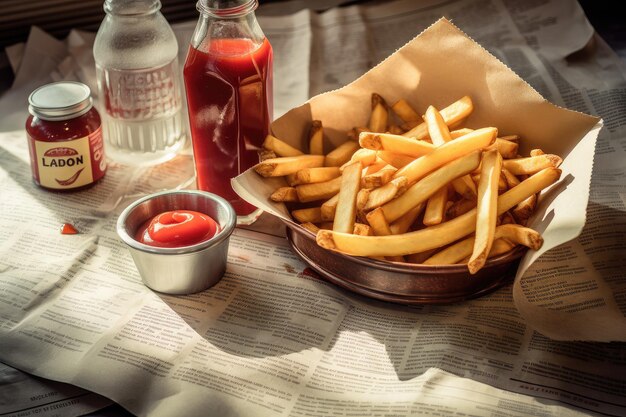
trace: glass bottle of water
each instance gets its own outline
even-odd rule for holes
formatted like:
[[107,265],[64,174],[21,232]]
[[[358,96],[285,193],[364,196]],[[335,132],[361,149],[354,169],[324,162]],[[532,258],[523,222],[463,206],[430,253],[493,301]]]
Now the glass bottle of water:
[[175,156],[185,139],[181,115],[182,103],[177,55],[178,46],[174,33],[160,11],[161,4],[159,0],[106,0],[104,4],[106,15],[97,33],[93,50],[96,66],[99,98],[107,153],[114,161],[132,165],[150,165],[163,162]]

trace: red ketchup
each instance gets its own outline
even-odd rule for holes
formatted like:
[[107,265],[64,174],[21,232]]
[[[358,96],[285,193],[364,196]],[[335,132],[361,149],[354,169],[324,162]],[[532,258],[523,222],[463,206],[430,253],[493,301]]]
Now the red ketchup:
[[272,47],[265,37],[260,44],[244,38],[215,39],[207,39],[196,48],[190,47],[184,70],[194,155],[199,189],[220,195],[232,204],[238,216],[250,215],[257,209],[243,200],[231,189],[230,180],[259,162],[258,152],[269,130],[269,125],[272,119]]
[[140,242],[148,245],[158,247],[175,248],[193,245],[208,240],[214,236],[219,229],[218,224],[209,216],[200,212],[185,210],[177,210],[164,212],[146,221],[137,231],[135,235],[135,239]]

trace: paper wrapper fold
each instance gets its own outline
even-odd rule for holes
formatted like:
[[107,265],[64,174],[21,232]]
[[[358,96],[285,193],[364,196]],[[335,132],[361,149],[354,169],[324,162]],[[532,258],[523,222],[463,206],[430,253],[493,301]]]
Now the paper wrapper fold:
[[[328,150],[347,140],[346,132],[356,126],[366,126],[371,111],[370,100],[372,91],[378,93],[390,104],[401,98],[405,99],[416,109],[423,112],[429,104],[441,109],[465,95],[472,97],[475,109],[464,125],[471,128],[497,126],[500,135],[515,134],[520,135],[520,153],[526,155],[534,148],[560,155],[564,160],[558,193],[551,194],[552,198],[543,200],[530,226],[541,232],[546,241],[540,251],[530,253],[522,260],[521,268],[526,267],[544,252],[578,236],[584,226],[596,139],[603,123],[598,118],[562,108],[549,102],[509,68],[444,18],[440,19],[381,63],[353,82],[339,89],[319,95],[282,116],[271,125],[272,134],[300,149],[306,149],[307,133],[312,120],[321,120],[324,126]],[[283,204],[270,201],[269,196],[278,186],[285,185],[282,179],[264,180],[251,169],[233,180],[233,187],[244,199],[262,209],[291,222]]]

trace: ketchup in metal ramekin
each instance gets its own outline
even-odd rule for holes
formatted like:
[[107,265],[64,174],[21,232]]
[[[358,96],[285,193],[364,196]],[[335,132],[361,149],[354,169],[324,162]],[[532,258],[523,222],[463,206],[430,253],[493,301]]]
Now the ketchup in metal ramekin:
[[93,106],[89,87],[82,83],[62,81],[45,85],[34,90],[29,97],[29,116],[26,123],[26,127],[34,182],[41,187],[54,190],[75,190],[85,188],[95,183],[103,177],[107,168],[103,145],[101,121],[99,114]]

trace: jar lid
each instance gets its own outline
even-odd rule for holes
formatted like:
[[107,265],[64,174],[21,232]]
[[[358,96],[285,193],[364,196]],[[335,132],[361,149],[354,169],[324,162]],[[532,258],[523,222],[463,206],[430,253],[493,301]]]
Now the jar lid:
[[91,109],[93,105],[89,87],[83,83],[70,81],[64,81],[47,84],[38,88],[31,93],[29,97],[29,112],[33,115],[45,120],[58,121],[65,120],[83,115]]

